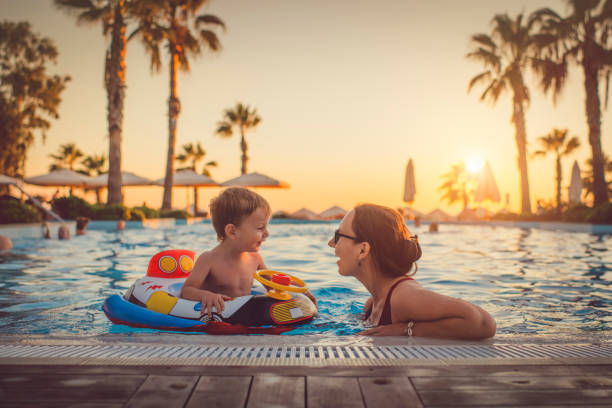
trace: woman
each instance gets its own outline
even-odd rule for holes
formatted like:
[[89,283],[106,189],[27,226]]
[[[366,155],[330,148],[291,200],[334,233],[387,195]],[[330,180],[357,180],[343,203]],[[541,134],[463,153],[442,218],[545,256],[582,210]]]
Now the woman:
[[371,294],[364,308],[367,322],[377,326],[360,334],[378,336],[380,335],[393,336],[401,335],[461,339],[482,339],[494,336],[496,327],[494,319],[482,308],[465,301],[435,293],[425,289],[411,277],[416,271],[416,261],[421,257],[421,249],[417,237],[411,236],[400,214],[391,208],[370,204],[364,204],[356,207],[345,216],[328,245],[335,249],[339,274],[345,276],[353,276],[361,282]]

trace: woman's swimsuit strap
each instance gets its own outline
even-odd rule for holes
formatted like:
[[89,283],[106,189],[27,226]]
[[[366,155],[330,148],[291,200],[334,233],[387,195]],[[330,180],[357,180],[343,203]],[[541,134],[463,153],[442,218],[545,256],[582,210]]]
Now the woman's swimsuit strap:
[[410,277],[405,277],[398,280],[393,284],[389,290],[384,306],[380,319],[377,326],[392,324],[391,305],[391,297],[393,292],[397,285],[403,281],[408,280],[414,280]]

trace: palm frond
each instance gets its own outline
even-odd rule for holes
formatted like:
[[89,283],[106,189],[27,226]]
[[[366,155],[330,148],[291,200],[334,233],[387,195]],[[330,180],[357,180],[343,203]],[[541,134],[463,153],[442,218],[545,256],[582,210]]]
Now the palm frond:
[[205,15],[201,15],[197,16],[195,20],[195,24],[196,28],[200,28],[201,25],[209,25],[218,26],[225,30],[226,26],[224,22],[218,17],[214,15],[210,15],[209,14]]
[[[516,32],[514,28],[515,24],[507,14],[498,14],[493,17],[492,22],[494,27],[492,31],[493,35],[497,35],[501,39],[503,43],[512,43],[515,36]],[[517,19],[521,18],[520,13]]]
[[470,80],[467,91],[469,93],[473,87],[480,83],[491,79],[492,77],[491,72],[492,71],[488,70],[477,75]]
[[472,42],[479,45],[490,48],[492,52],[493,51],[497,48],[497,46],[494,41],[493,41],[489,35],[483,33],[479,33],[472,36],[471,39]]
[[199,34],[204,44],[206,44],[210,49],[214,51],[218,51],[221,49],[221,45],[218,36],[213,31],[207,30],[200,30]]
[[578,138],[574,136],[567,143],[563,152],[563,156],[569,154],[579,147],[580,147],[580,142]]
[[540,86],[544,93],[545,94],[552,90],[553,103],[556,103],[567,81],[568,73],[568,65],[566,60],[564,59],[559,62],[558,63],[549,59],[532,59],[531,63],[533,69],[540,78]]
[[217,125],[217,129],[214,134],[216,134],[223,137],[230,137],[233,135],[233,131],[232,126],[230,123],[223,121],[224,122],[219,122]]
[[479,48],[476,50],[471,52],[466,55],[467,58],[481,61],[486,67],[492,67],[496,72],[500,72],[501,63],[501,59],[499,55],[483,48]]

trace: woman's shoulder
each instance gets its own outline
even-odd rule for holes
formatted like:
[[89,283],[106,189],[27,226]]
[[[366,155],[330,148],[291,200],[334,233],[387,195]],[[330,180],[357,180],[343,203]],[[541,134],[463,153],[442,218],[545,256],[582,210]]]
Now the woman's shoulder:
[[423,288],[418,281],[411,277],[403,277],[396,280],[393,284],[394,288],[391,294],[391,304],[402,302],[411,296],[410,294],[415,292],[423,290]]
[[420,284],[414,277],[408,276],[404,276],[395,280],[393,284],[395,287],[394,293],[397,291],[405,291],[405,290],[409,291],[417,289],[422,289]]

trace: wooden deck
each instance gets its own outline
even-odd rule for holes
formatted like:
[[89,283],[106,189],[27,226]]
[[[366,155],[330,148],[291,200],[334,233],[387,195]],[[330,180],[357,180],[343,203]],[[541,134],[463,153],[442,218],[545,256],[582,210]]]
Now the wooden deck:
[[554,406],[612,406],[612,365],[600,364],[531,365],[528,360],[519,364],[487,365],[433,365],[390,367],[281,367],[157,366],[141,366],[10,364],[0,366],[0,407],[53,407],[76,406],[99,407],[245,407],[249,408],[292,407],[393,407]]

